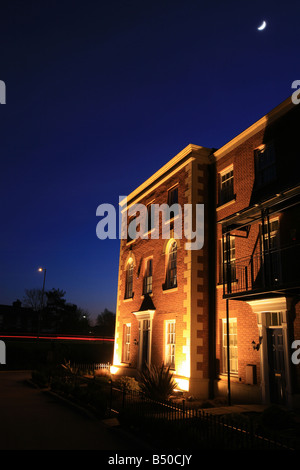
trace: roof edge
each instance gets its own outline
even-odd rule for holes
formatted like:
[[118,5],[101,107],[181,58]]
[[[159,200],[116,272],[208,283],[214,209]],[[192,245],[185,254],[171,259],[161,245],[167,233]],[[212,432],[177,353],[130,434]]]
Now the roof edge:
[[222,157],[227,153],[235,148],[242,143],[247,139],[277,119],[285,114],[292,109],[295,105],[292,101],[292,95],[285,100],[257,121],[251,125],[220,148],[214,152],[215,159],[218,160]]
[[157,171],[134,190],[125,198],[118,204],[122,207],[129,201],[135,197],[147,188],[152,184],[159,178],[170,170],[188,155],[194,152],[196,155],[209,157],[213,149],[200,146],[193,144],[189,144],[184,148],[176,155]]

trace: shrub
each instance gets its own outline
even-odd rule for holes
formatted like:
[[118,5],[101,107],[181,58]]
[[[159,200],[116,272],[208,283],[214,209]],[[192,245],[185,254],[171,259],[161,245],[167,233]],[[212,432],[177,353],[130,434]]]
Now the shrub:
[[139,391],[140,389],[139,384],[134,377],[126,376],[120,376],[115,382],[116,386],[117,386],[123,390],[130,391]]
[[148,397],[154,400],[162,401],[167,400],[174,391],[177,385],[170,370],[170,367],[165,367],[163,364],[160,368],[154,365],[150,365],[146,364],[144,369],[140,372],[140,388],[143,393]]

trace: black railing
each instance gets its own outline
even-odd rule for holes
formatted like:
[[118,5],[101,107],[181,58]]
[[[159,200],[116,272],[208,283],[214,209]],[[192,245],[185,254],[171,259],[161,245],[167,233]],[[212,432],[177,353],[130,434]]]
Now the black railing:
[[[295,244],[276,250],[270,250],[263,253],[256,254],[248,257],[238,259],[230,263],[225,263],[224,269],[225,273],[224,292],[225,295],[233,295],[238,293],[261,292],[271,290],[283,290],[292,287],[300,286],[300,272],[297,266],[296,260],[299,259],[300,251],[300,244]],[[234,271],[234,276],[231,275]]]
[[110,407],[111,413],[117,415],[121,425],[127,426],[141,434],[157,448],[196,449],[281,449],[294,450],[299,445],[290,439],[280,437],[273,432],[263,433],[259,427],[259,423],[247,417],[232,415],[220,415],[211,413],[207,410],[189,408],[184,400],[178,403],[170,401],[161,402],[152,400],[140,392],[121,390],[112,386],[110,400]]

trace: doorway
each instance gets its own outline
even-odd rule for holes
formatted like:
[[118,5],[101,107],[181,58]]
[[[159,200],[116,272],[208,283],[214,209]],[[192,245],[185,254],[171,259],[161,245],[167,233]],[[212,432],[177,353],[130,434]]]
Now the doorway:
[[140,362],[141,364],[141,368],[145,367],[145,364],[149,364],[150,360],[150,352],[149,348],[150,340],[150,320],[146,319],[142,320],[141,321],[141,333],[140,331],[141,337],[141,358]]
[[269,373],[270,395],[270,399],[272,403],[283,404],[286,402],[286,388],[285,365],[284,349],[283,332],[282,328],[268,328],[268,357]]

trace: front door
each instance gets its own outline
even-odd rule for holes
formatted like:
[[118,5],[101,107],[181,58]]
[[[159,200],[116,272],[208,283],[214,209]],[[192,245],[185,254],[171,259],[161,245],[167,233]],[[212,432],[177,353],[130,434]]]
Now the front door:
[[285,403],[286,397],[285,388],[286,390],[286,380],[285,376],[283,335],[282,328],[268,328],[268,355],[269,369],[270,391],[270,399],[272,403]]
[[141,368],[145,367],[146,362],[148,365],[150,362],[150,335],[151,321],[147,319],[142,319],[140,325],[140,343],[139,341],[140,347],[140,366]]

